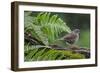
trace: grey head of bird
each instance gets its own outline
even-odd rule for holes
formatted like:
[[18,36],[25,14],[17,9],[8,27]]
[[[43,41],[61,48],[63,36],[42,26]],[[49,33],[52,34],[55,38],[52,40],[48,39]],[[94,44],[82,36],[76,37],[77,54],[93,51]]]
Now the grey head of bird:
[[71,32],[74,33],[79,34],[80,32],[80,30],[79,29],[75,29]]

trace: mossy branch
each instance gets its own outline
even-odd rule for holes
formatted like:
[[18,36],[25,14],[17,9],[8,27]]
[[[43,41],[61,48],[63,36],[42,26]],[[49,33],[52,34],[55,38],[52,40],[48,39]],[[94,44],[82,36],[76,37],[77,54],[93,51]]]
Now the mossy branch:
[[49,45],[48,47],[46,46],[40,41],[36,39],[30,35],[26,33],[24,34],[25,36],[25,40],[29,42],[30,44],[35,45],[40,44],[38,45],[43,45],[43,46],[39,48],[44,48],[42,47],[46,48],[60,50],[64,50],[68,51],[66,50],[71,51],[74,53],[84,54],[86,58],[90,58],[90,50],[89,50],[86,48],[81,48],[77,47],[79,48],[73,47],[74,48],[71,47],[67,48],[63,48],[57,45]]

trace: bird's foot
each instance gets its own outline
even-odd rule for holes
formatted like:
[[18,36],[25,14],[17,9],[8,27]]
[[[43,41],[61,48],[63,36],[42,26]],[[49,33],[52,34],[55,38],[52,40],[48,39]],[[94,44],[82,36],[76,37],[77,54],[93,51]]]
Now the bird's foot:
[[69,45],[69,47],[68,48],[72,50],[79,50],[81,48],[79,46],[75,45]]

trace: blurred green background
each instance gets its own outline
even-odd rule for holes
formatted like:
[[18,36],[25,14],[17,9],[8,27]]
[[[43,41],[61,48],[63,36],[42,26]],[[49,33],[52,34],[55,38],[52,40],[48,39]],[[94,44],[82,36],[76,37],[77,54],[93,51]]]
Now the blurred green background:
[[[54,12],[51,12],[51,15],[55,15],[54,14],[58,15],[58,17],[60,17],[67,25],[68,26],[72,29],[70,30],[79,29],[80,29],[80,35],[79,39],[77,43],[78,46],[83,47],[90,48],[90,14],[86,14],[74,13],[60,13],[56,12],[58,13]],[[37,16],[38,13],[41,13],[39,12],[32,12],[32,15],[30,15],[34,17]],[[62,34],[63,36],[63,33]]]

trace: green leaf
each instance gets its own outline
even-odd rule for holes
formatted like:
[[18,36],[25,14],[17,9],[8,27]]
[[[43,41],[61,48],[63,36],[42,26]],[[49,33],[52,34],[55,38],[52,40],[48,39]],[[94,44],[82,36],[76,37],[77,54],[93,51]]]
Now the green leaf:
[[[73,51],[58,50],[45,48],[36,48],[31,46],[27,47],[32,49],[28,49],[28,50],[24,52],[27,53],[25,57],[25,61],[38,61],[51,60],[63,60],[76,59],[83,59],[86,57],[82,54],[76,53],[71,52]],[[26,46],[25,48],[27,48]]]

